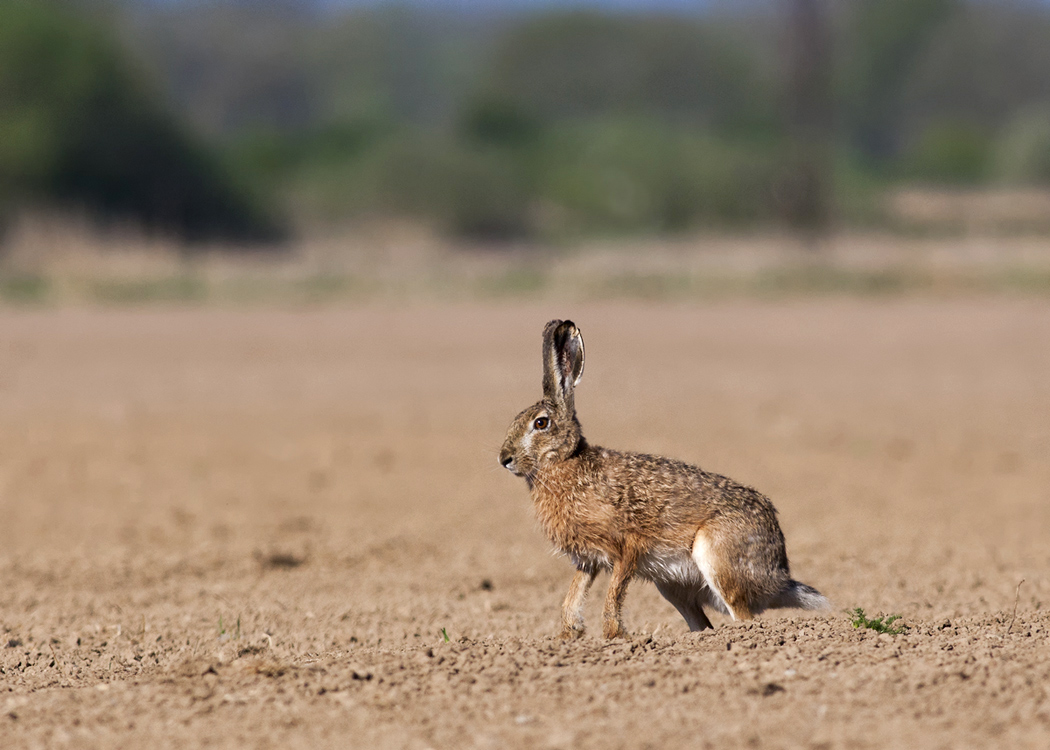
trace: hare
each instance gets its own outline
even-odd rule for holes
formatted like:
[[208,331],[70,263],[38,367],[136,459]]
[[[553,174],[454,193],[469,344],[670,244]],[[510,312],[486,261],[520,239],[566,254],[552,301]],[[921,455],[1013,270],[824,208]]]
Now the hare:
[[574,404],[574,390],[582,377],[585,356],[582,334],[572,321],[552,320],[543,331],[543,399],[520,413],[511,425],[498,459],[501,465],[527,481],[540,523],[556,548],[571,558],[576,570],[563,605],[562,638],[577,638],[584,634],[583,607],[587,593],[600,570],[612,571],[603,611],[603,637],[624,637],[621,612],[629,582],[636,575],[653,582],[659,591],[681,614],[692,632],[712,627],[703,607],[707,606],[741,621],[772,607],[827,608],[828,600],[816,590],[791,578],[784,539],[771,501],[753,489],[679,461],[656,456],[615,451],[589,444],[582,434]]

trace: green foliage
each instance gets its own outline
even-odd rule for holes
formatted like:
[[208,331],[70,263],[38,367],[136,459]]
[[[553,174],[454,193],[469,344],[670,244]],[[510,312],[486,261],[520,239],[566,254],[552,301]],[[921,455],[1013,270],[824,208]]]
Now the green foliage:
[[[945,184],[978,184],[992,177],[1009,183],[1050,184],[1050,118],[1045,111],[1050,72],[1050,12],[1044,4],[950,0],[854,0],[828,13],[835,59],[835,142],[792,143],[790,95],[784,19],[765,4],[721,5],[690,15],[553,10],[485,15],[414,4],[331,9],[319,14],[293,2],[109,4],[110,16],[85,16],[69,10],[100,5],[59,0],[0,0],[0,214],[17,201],[65,204],[194,238],[275,236],[277,205],[303,225],[350,221],[366,216],[407,217],[468,238],[566,237],[609,232],[676,232],[824,218],[827,205],[806,200],[834,185],[836,218],[847,223],[881,221],[880,192],[902,178]],[[180,282],[158,289],[102,289],[99,295],[134,298],[198,293]],[[174,120],[160,101],[161,91],[211,142]],[[149,80],[117,41],[118,28],[157,79]]]
[[50,290],[50,281],[42,276],[18,274],[13,276],[7,275],[0,275],[0,301],[19,303],[37,303],[45,301]]
[[[333,127],[300,130],[262,129],[237,139],[232,162],[265,184],[285,185],[303,223],[343,221],[364,215],[406,216],[423,220],[451,234],[467,238],[502,239],[536,234],[552,238],[594,232],[682,231],[704,226],[735,226],[774,217],[773,189],[783,167],[771,77],[748,49],[749,38],[728,22],[567,12],[537,14],[495,25],[489,65],[476,58],[472,67],[485,72],[461,90],[463,59],[448,54],[420,24],[425,12],[400,14],[351,13],[323,35],[326,40],[356,38],[362,45],[346,55],[359,60],[360,69],[345,72],[359,92],[339,99],[356,102],[357,115],[339,114],[342,138],[324,137]],[[373,38],[363,38],[363,28],[401,49],[407,37],[420,36],[400,79],[391,76]],[[391,105],[394,96],[418,95],[427,76],[454,99],[433,105]],[[406,122],[406,112],[451,112],[444,123]],[[423,73],[417,56],[425,49],[442,73]],[[441,32],[454,39],[464,35],[447,24]],[[319,54],[331,61],[341,59],[331,48]]]
[[170,117],[112,36],[97,24],[73,12],[64,4],[42,0],[0,3],[0,199],[61,203],[90,210],[103,217],[134,218],[147,226],[196,239],[214,235],[245,237],[273,236],[276,228],[223,172],[217,160]]
[[908,629],[906,625],[902,625],[894,626],[893,623],[901,619],[901,615],[893,615],[874,618],[867,618],[862,608],[857,607],[850,611],[852,625],[855,629],[864,628],[871,629],[879,633],[884,633],[892,635],[900,635]]
[[423,219],[453,235],[477,238],[508,238],[527,232],[529,200],[528,182],[519,164],[513,156],[502,151],[465,144],[453,138],[442,137],[415,130],[404,130],[395,135],[389,135],[364,154],[326,163],[306,162],[297,177],[296,200],[305,213],[314,220],[335,221],[362,215],[405,216]]
[[887,114],[896,132],[908,134],[918,132],[929,122],[962,122],[990,133],[1001,130],[1023,113],[1047,105],[1050,80],[1050,5],[1022,0],[1001,0],[997,2],[963,2],[942,23],[937,25],[914,64],[908,68],[896,106]]
[[655,121],[632,120],[628,121],[606,121],[568,126],[552,135],[542,156],[543,172],[541,190],[542,200],[559,209],[562,232],[605,230],[674,232],[705,226],[741,225],[770,220],[775,209],[772,198],[778,171],[776,152],[749,144],[737,145],[696,131],[668,126]]
[[187,275],[180,275],[171,277],[97,281],[91,284],[89,291],[93,299],[102,302],[116,304],[142,304],[158,302],[174,302],[197,301],[205,299],[208,293],[207,285],[203,280]]
[[906,156],[905,171],[908,176],[930,182],[953,184],[975,184],[987,178],[992,146],[991,139],[978,128],[964,122],[946,122],[933,124],[926,129],[916,145]]
[[321,128],[287,132],[272,128],[258,128],[247,131],[232,140],[227,148],[227,160],[231,168],[252,182],[265,184],[271,190],[278,188],[300,173],[311,170],[323,170],[332,165],[337,167],[360,160],[369,150],[382,144],[387,127],[376,120],[337,121]]
[[724,129],[764,128],[776,119],[772,76],[753,45],[763,43],[753,24],[744,31],[727,22],[648,15],[633,16],[584,12],[554,12],[537,15],[512,25],[496,42],[489,71],[481,85],[543,121],[646,114]]
[[996,177],[1003,182],[1018,184],[1050,185],[1050,105],[1028,109],[1021,112],[1007,125],[996,144],[994,160],[994,172]]
[[335,221],[362,215],[390,215],[423,218],[452,235],[479,239],[503,239],[531,235],[556,239],[584,234],[619,232],[677,232],[712,226],[730,227],[772,222],[776,217],[775,191],[784,164],[776,144],[735,143],[689,128],[638,118],[549,125],[541,131],[513,115],[486,116],[464,123],[458,134],[437,135],[409,129],[388,135],[366,151],[340,159],[305,161],[297,175],[296,202],[311,220]]
[[542,128],[538,119],[530,115],[519,105],[510,100],[497,95],[490,95],[477,98],[466,105],[460,117],[459,130],[464,139],[470,142],[501,147],[520,148],[534,145],[542,134]]
[[443,627],[440,632],[440,634],[442,637],[444,642],[448,643],[450,640],[449,636],[448,636],[446,628]]
[[851,141],[864,153],[875,158],[892,156],[896,148],[897,126],[901,98],[915,64],[927,48],[937,28],[961,8],[961,0],[857,0],[848,18],[845,52],[839,75],[841,100]]
[[[442,228],[453,235],[476,238],[512,238],[527,233],[529,198],[526,180],[514,160],[502,153],[463,147],[452,143],[443,149],[437,149],[426,158],[392,164],[386,178],[381,181],[381,191],[387,201],[401,200],[400,195],[414,201],[417,214],[428,215]],[[420,167],[424,170],[413,175],[414,169]]]

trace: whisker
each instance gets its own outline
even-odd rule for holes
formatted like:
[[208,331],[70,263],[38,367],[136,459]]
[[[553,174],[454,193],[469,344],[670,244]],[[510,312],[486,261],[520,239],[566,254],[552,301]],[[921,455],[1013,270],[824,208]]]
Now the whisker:
[[538,484],[549,493],[553,495],[557,494],[553,488],[542,479],[540,478],[539,473],[533,472],[527,476],[529,476],[530,481],[536,482]]

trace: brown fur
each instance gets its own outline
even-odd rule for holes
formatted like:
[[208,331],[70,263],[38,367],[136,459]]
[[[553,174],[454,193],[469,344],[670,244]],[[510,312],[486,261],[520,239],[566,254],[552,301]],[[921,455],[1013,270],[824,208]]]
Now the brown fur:
[[[563,637],[578,637],[585,631],[581,607],[598,571],[610,570],[611,578],[603,613],[603,636],[610,638],[624,635],[621,612],[629,581],[639,574],[653,581],[694,630],[711,626],[702,606],[724,609],[736,619],[749,619],[766,608],[782,606],[825,607],[827,602],[818,592],[791,579],[784,541],[772,502],[753,489],[679,461],[651,455],[620,452],[590,445],[584,438],[575,411],[573,394],[584,368],[583,336],[571,321],[548,322],[543,335],[544,399],[521,412],[513,421],[500,454],[500,464],[527,480],[540,523],[556,548],[571,557],[577,569],[563,606]],[[704,574],[698,560],[709,568]]]

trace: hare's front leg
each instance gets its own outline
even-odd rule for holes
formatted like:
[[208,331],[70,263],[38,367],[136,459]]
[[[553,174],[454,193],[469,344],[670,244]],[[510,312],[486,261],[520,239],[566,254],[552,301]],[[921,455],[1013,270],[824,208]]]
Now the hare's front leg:
[[632,553],[624,553],[614,564],[603,612],[603,636],[607,639],[627,636],[622,624],[621,617],[622,607],[630,580],[635,573],[637,565],[637,555]]
[[597,575],[597,569],[591,571],[577,570],[573,578],[568,592],[563,604],[563,612],[561,638],[566,639],[573,639],[582,637],[584,630],[583,608],[586,596]]

